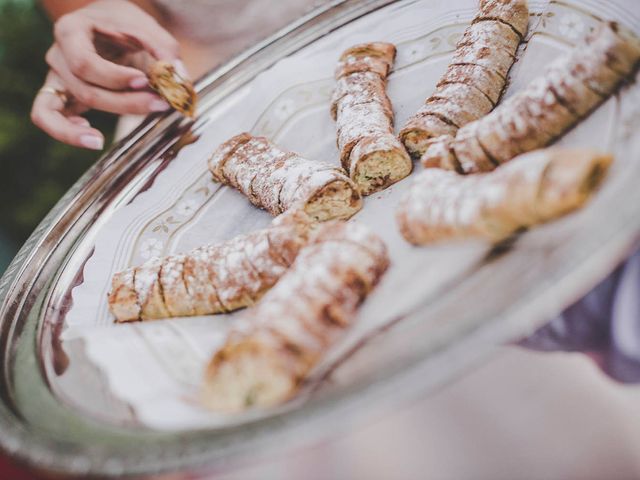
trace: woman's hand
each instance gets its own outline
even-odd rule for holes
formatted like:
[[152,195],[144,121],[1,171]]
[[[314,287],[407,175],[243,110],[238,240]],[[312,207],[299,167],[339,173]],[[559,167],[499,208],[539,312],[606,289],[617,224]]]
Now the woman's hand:
[[168,109],[169,105],[152,92],[147,91],[148,83],[145,73],[139,69],[118,64],[108,60],[97,51],[95,39],[97,33],[102,38],[112,39],[114,44],[120,48],[143,49],[156,59],[177,63],[178,68],[183,68],[178,60],[178,42],[148,14],[134,4],[124,0],[99,0],[63,16],[54,24],[54,43],[47,53],[46,60],[51,69],[43,87],[35,98],[31,114],[34,123],[54,138],[71,145],[94,149],[101,149],[105,140],[100,132],[90,127],[88,121],[78,115],[89,109],[96,109],[119,114],[144,114]]

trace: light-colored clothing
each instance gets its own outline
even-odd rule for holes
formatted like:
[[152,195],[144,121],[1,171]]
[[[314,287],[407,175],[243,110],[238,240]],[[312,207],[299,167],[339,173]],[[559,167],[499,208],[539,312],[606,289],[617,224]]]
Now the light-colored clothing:
[[174,32],[199,42],[225,44],[231,49],[250,45],[315,8],[329,2],[325,0],[176,0],[153,0],[157,7],[166,14],[170,27]]

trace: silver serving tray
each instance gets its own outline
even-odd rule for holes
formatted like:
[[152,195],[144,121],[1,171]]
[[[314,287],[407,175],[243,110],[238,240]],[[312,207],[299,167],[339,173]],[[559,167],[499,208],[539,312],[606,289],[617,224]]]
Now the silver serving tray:
[[[85,475],[147,474],[165,471],[221,468],[232,460],[265,454],[317,439],[338,429],[346,418],[363,420],[437,388],[480,360],[496,345],[527,335],[588,290],[630,252],[640,237],[640,190],[636,185],[640,172],[640,162],[634,161],[640,151],[640,95],[625,92],[625,102],[614,99],[615,127],[609,147],[624,161],[614,170],[603,193],[581,214],[515,240],[516,247],[506,244],[490,251],[482,260],[435,294],[426,295],[410,312],[403,312],[339,359],[334,370],[327,372],[349,380],[326,385],[300,405],[224,428],[164,432],[140,426],[125,404],[109,393],[100,374],[85,357],[81,344],[63,351],[59,337],[71,302],[70,289],[82,281],[83,265],[91,255],[96,232],[118,210],[149,188],[180,150],[205,128],[204,116],[275,63],[360,18],[396,2],[388,0],[346,0],[317,11],[203,78],[197,85],[200,99],[199,116],[193,123],[174,113],[151,118],[102,157],[54,207],[22,248],[0,281],[0,351],[2,355],[2,376],[0,380],[0,447],[11,455],[47,471]],[[617,1],[609,7],[619,17],[633,11],[633,2]],[[63,386],[56,382],[57,370],[73,371]],[[543,5],[534,22],[544,22],[552,8]],[[638,19],[629,13],[629,26],[636,29]],[[597,2],[576,2],[580,6],[593,7]],[[78,408],[78,403],[90,404],[91,408]]]

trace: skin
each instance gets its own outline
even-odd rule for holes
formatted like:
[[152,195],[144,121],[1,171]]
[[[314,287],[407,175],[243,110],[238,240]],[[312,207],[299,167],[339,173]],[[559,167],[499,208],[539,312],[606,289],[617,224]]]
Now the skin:
[[[88,110],[97,109],[123,115],[141,114],[168,109],[168,105],[149,90],[146,76],[142,71],[112,62],[97,53],[93,40],[95,32],[119,39],[132,39],[157,60],[166,60],[174,63],[184,76],[197,78],[249,44],[251,32],[245,32],[229,41],[204,42],[183,29],[151,0],[40,0],[54,23],[54,42],[45,58],[51,68],[44,84],[48,91],[37,94],[32,109],[32,121],[52,137],[74,146],[101,150],[105,139],[98,130],[92,128],[81,115]],[[301,0],[292,6],[288,4],[286,14],[291,18],[303,13],[308,2]],[[216,20],[215,10],[216,2],[211,1],[212,29]],[[54,89],[64,92],[70,101],[65,101],[49,89]]]
[[99,150],[103,148],[104,138],[101,132],[91,127],[88,121],[80,115],[92,108],[118,114],[142,114],[169,109],[169,105],[148,89],[147,76],[140,70],[112,62],[97,53],[94,43],[94,31],[116,38],[131,38],[156,59],[169,61],[184,69],[179,59],[179,43],[151,14],[156,14],[147,3],[137,4],[123,0],[46,0],[42,3],[54,21],[54,42],[45,57],[50,69],[43,86],[65,92],[67,100],[49,91],[39,92],[34,101],[31,114],[32,121],[52,137],[71,145]]

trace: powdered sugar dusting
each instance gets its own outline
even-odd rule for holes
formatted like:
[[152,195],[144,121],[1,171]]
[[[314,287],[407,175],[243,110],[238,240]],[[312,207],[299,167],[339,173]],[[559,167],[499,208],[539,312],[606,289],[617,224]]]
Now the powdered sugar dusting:
[[[207,314],[244,307],[254,302],[281,277],[307,240],[307,226],[292,222],[270,227],[237,237],[224,243],[200,247],[184,255],[173,255],[160,259],[156,258],[135,269],[135,280],[132,268],[114,276],[114,282],[129,284],[138,296],[140,305],[145,305],[161,282],[165,294],[166,308],[171,315]],[[154,318],[164,308],[153,308],[148,318]],[[289,262],[285,264],[284,255]]]
[[157,258],[152,258],[141,266],[136,269],[135,280],[135,289],[138,295],[139,303],[141,305],[145,305],[149,299],[149,295],[154,285],[158,280],[158,276],[161,264],[161,260]]
[[[266,295],[256,307],[246,313],[230,335],[228,341],[257,341],[266,348],[272,348],[275,355],[282,343],[296,349],[299,365],[291,365],[292,369],[303,374],[317,361],[326,348],[340,336],[344,328],[354,320],[357,306],[366,293],[359,285],[365,285],[370,289],[378,280],[388,262],[386,254],[374,255],[357,243],[375,237],[372,233],[363,231],[364,227],[353,227],[342,224],[325,224],[326,235],[331,241],[322,242],[322,229],[313,244],[302,250],[290,269]],[[233,362],[235,358],[226,358],[225,361]]]
[[[246,195],[253,204],[269,211],[272,215],[277,215],[285,211],[301,199],[306,200],[322,189],[327,183],[341,177],[349,185],[349,180],[342,170],[327,163],[308,160],[296,154],[281,149],[263,137],[253,137],[233,152],[222,168],[222,173],[226,183],[236,188]],[[332,175],[320,174],[331,170]],[[298,190],[305,194],[296,195]],[[324,184],[320,179],[326,179]]]
[[[353,148],[366,137],[376,139],[393,133],[393,113],[384,82],[375,80],[361,73],[351,73],[343,64],[358,60],[366,66],[379,62],[380,55],[385,55],[390,69],[395,55],[395,47],[385,44],[372,43],[349,50],[341,57],[342,61],[337,70],[338,81],[333,96],[332,110],[337,121],[337,142],[341,155],[341,162],[357,183],[361,176],[354,176],[355,170],[364,170],[363,178],[367,178],[366,165],[359,167],[364,158],[362,150]],[[393,163],[399,159],[394,156],[388,156],[389,169],[407,170]],[[388,178],[381,181],[377,189],[386,188],[392,181]],[[367,154],[375,152],[374,144],[367,142]],[[363,194],[371,193],[370,186],[360,185]],[[381,140],[380,145],[387,150],[389,144],[389,140]],[[359,52],[355,59],[349,52],[355,49]],[[368,71],[379,73],[372,66]],[[370,177],[375,178],[374,172],[370,172]]]
[[354,144],[363,137],[369,136],[382,135],[386,133],[392,133],[391,120],[384,108],[381,104],[375,101],[371,101],[367,103],[355,105],[350,105],[340,110],[337,120],[338,140],[338,148],[344,155],[346,149]]
[[[455,50],[452,63],[441,79],[435,92],[405,125],[401,135],[406,146],[422,156],[428,147],[426,142],[415,143],[405,134],[421,130],[426,138],[431,138],[446,134],[454,135],[457,129],[481,118],[492,110],[493,106],[498,100],[505,85],[508,73],[515,60],[515,53],[520,43],[520,38],[511,28],[491,18],[487,18],[486,12],[495,10],[510,17],[520,15],[519,11],[522,6],[514,3],[497,9],[484,3],[474,21],[466,29]],[[434,115],[442,119],[441,124],[429,119],[428,115]],[[526,4],[524,8],[525,24],[528,18]],[[430,163],[437,163],[437,159]]]
[[[508,161],[515,155],[543,147],[562,135],[615,91],[625,77],[625,72],[631,72],[640,58],[640,47],[634,48],[631,43],[615,33],[608,24],[603,24],[588,40],[585,48],[579,48],[549,65],[543,74],[534,80],[524,89],[499,106],[490,114],[476,121],[477,141],[488,149],[493,157],[502,162]],[[457,155],[465,172],[477,171],[478,160],[471,156]],[[469,143],[476,140],[468,137],[456,140],[462,152],[473,151]],[[612,68],[612,61],[616,66],[618,74]]]
[[[470,176],[463,176],[437,169],[426,170],[417,176],[407,193],[400,202],[398,220],[402,233],[409,241],[421,244],[459,237],[481,236],[496,240],[501,240],[520,228],[540,223],[567,211],[563,202],[574,202],[566,192],[567,184],[545,182],[545,173],[552,163],[561,161],[572,155],[582,155],[584,162],[597,162],[597,156],[591,153],[567,151],[556,151],[549,149],[526,154],[492,172]],[[573,169],[574,175],[569,175],[578,186],[581,182],[580,163],[562,165],[567,169]],[[546,198],[554,198],[554,205],[542,204],[541,190],[544,186]],[[552,194],[553,189],[561,189],[565,196]]]
[[459,45],[484,44],[497,48],[505,49],[514,56],[520,42],[520,37],[510,28],[506,25],[498,21],[492,20],[481,20],[473,23],[466,29],[458,44]]
[[480,11],[474,21],[479,21],[485,19],[498,19],[511,26],[523,39],[527,32],[529,16],[527,0],[482,0],[480,4]]

